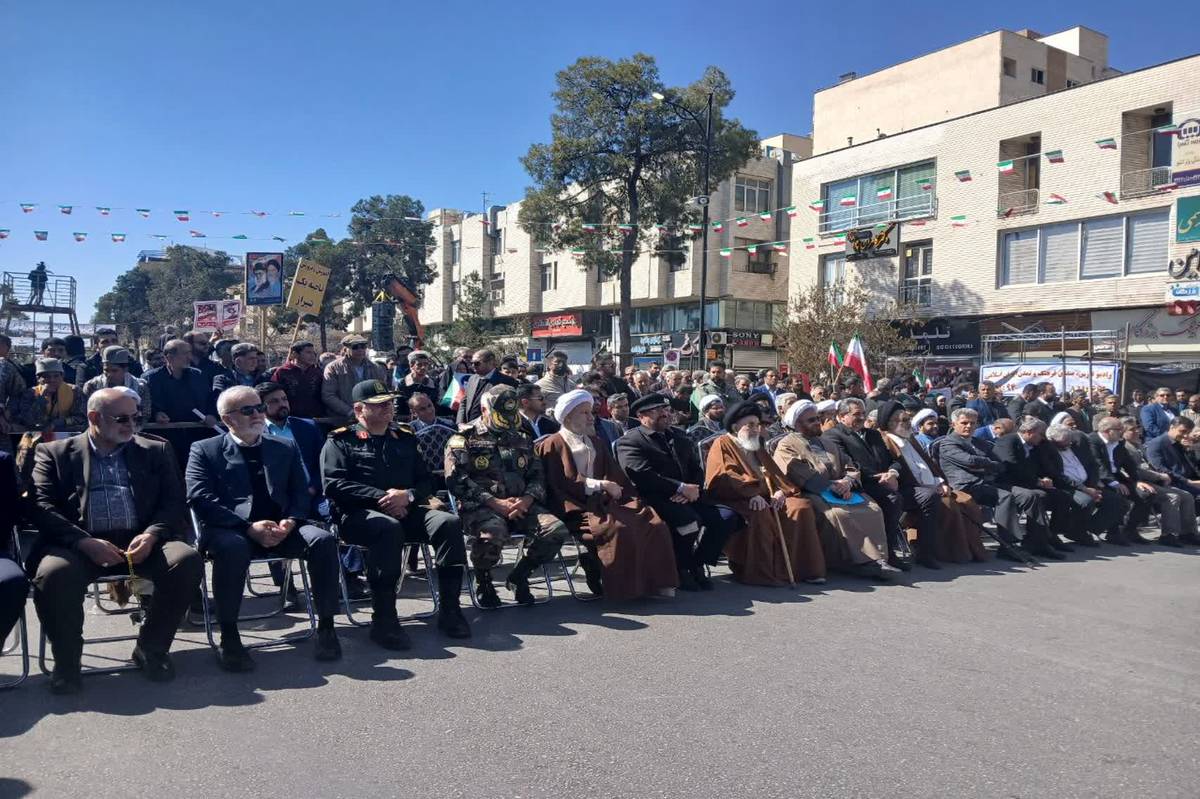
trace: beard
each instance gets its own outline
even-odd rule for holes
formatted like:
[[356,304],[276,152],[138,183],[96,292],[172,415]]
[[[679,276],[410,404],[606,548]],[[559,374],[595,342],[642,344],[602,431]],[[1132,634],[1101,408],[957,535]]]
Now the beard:
[[898,429],[894,430],[893,434],[906,440],[911,438],[913,434],[911,428],[901,425]]
[[561,376],[569,374],[570,370],[568,365],[564,364],[554,366],[552,369],[552,373],[556,375]]
[[591,422],[568,419],[563,421],[563,427],[571,433],[577,436],[584,437],[591,437],[596,435],[595,424]]
[[759,437],[748,433],[744,430],[737,432],[735,438],[739,446],[743,449],[750,452],[755,452],[759,450],[761,446],[761,441]]

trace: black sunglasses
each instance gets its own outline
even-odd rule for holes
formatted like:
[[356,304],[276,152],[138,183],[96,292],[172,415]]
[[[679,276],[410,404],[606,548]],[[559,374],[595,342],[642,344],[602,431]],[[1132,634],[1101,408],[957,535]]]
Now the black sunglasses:
[[109,415],[105,414],[105,418],[117,424],[140,424],[144,418],[143,414],[139,413],[129,414]]
[[259,403],[261,404],[242,406],[235,411],[246,417],[250,417],[257,413],[258,414],[265,414],[267,410],[267,405],[264,403]]
[[349,347],[349,349],[353,350],[366,349],[368,345],[364,344],[354,344]]

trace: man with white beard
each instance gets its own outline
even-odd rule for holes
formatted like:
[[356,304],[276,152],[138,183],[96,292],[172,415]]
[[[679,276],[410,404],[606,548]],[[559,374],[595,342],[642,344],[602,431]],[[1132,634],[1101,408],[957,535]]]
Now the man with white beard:
[[741,582],[762,585],[793,584],[800,580],[811,583],[824,583],[825,560],[819,539],[812,505],[766,453],[762,443],[761,408],[752,399],[735,404],[727,413],[723,422],[728,433],[716,439],[708,454],[705,487],[712,499],[733,509],[746,522],[746,528],[726,545],[726,552],[734,578]]
[[590,591],[618,600],[649,596],[671,596],[679,583],[669,529],[659,516],[643,503],[607,445],[595,435],[594,399],[587,390],[577,389],[562,394],[555,405],[555,417],[563,423],[559,431],[542,439],[534,448],[544,462],[548,507],[588,549],[580,559]]

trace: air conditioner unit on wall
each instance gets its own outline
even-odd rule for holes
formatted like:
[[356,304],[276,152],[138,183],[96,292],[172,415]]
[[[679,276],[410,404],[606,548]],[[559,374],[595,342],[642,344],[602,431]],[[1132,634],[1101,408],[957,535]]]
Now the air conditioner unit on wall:
[[725,332],[719,331],[716,331],[708,333],[708,346],[724,346],[728,344],[728,334]]

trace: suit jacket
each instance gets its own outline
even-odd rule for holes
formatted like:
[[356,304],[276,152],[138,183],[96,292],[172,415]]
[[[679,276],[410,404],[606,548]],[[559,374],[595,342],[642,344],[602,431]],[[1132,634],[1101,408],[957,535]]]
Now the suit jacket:
[[310,488],[315,488],[320,495],[322,487],[320,468],[320,461],[321,453],[326,437],[314,421],[310,419],[294,416],[288,416],[288,425],[299,449]]
[[[253,496],[250,474],[238,445],[229,433],[192,443],[186,471],[187,500],[201,524],[200,539],[203,548],[206,528],[223,528],[239,531],[248,529]],[[290,440],[263,435],[260,446],[268,492],[281,509],[280,519],[291,518],[302,524],[309,516],[310,497],[298,446]]]
[[981,445],[981,441],[973,438],[969,439],[952,433],[937,440],[937,460],[951,487],[959,490],[968,489],[992,483],[994,477],[1004,468]]
[[515,387],[519,385],[516,380],[505,375],[496,368],[488,378],[475,374],[470,377],[465,387],[464,396],[457,413],[457,421],[460,425],[472,422],[480,417],[481,413],[480,403],[483,396],[491,387],[498,385],[504,385]]
[[1162,406],[1155,402],[1146,404],[1140,409],[1139,416],[1144,432],[1144,440],[1148,442],[1166,433],[1168,429],[1172,416],[1165,411]]
[[1098,477],[1101,483],[1105,485],[1116,482],[1126,486],[1133,495],[1136,490],[1136,485],[1139,479],[1139,467],[1122,440],[1118,440],[1113,450],[1113,456],[1111,462],[1108,453],[1108,445],[1098,433],[1093,433],[1086,438],[1098,471]]
[[1009,417],[1019,424],[1025,413],[1025,407],[1028,402],[1019,394],[1009,400],[1007,404],[1007,410]]
[[1034,450],[1040,476],[1050,478],[1056,488],[1072,493],[1084,486],[1099,488],[1098,466],[1092,455],[1083,433],[1071,436],[1069,449],[1073,452],[1085,470],[1085,480],[1080,483],[1066,475],[1061,450],[1051,441],[1043,440]]
[[995,479],[996,486],[1007,489],[1015,486],[1030,489],[1040,489],[1038,480],[1041,475],[1036,452],[1026,453],[1024,442],[1017,432],[1012,432],[994,440],[993,456],[1001,463],[1001,468]]
[[[342,356],[328,364],[325,368],[321,390],[321,399],[327,412],[334,416],[349,417],[353,413],[351,400],[353,387],[360,381],[356,376],[355,370],[348,357]],[[390,378],[386,369],[366,359],[364,365],[362,380],[377,380],[390,386]]]
[[828,448],[837,450],[844,464],[856,464],[860,471],[860,478],[864,488],[870,489],[879,485],[876,474],[893,471],[898,475],[904,471],[900,461],[887,447],[879,431],[874,429],[864,429],[862,438],[843,424],[839,423],[822,435],[823,440]]
[[668,438],[666,446],[655,440],[646,426],[641,426],[620,436],[615,447],[619,463],[646,501],[652,503],[669,501],[676,493],[681,482],[703,486],[705,481],[705,471],[700,462],[696,446],[686,435],[674,428],[668,428],[664,434]]
[[1188,459],[1182,446],[1174,442],[1165,433],[1145,443],[1145,450],[1146,458],[1152,468],[1159,472],[1166,473],[1171,477],[1172,485],[1181,488],[1188,488],[1187,481],[1200,479],[1200,475]]
[[[67,439],[39,444],[36,448],[32,479],[34,504],[29,512],[39,531],[33,549],[39,553],[49,546],[70,547],[83,538],[90,537],[86,524],[91,466],[91,449],[87,432]],[[135,533],[152,532],[162,541],[183,540],[190,527],[185,512],[183,486],[171,447],[167,442],[136,435],[124,448],[125,462],[133,492],[139,528]]]
[[12,530],[24,516],[25,504],[18,492],[17,474],[13,457],[10,453],[0,451],[0,557],[8,557],[14,560],[19,560],[20,552],[11,552]]
[[527,419],[522,416],[522,429],[531,440],[536,440],[542,437],[556,433],[562,428],[559,422],[548,416],[543,414],[538,420],[538,430],[535,431],[532,423]]

